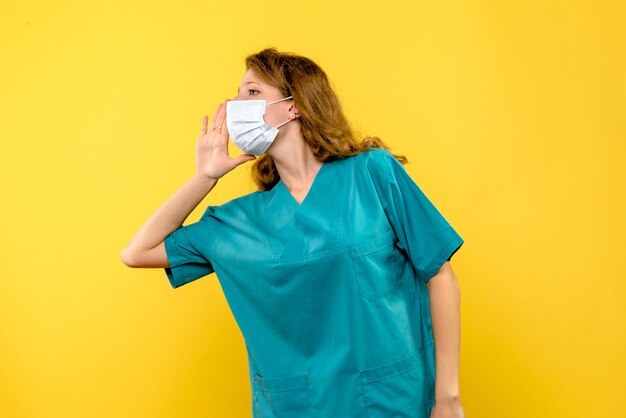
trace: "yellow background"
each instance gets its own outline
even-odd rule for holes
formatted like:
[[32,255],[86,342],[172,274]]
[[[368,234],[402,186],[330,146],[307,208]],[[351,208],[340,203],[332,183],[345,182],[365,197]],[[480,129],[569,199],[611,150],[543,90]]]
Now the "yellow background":
[[[173,291],[162,269],[131,269],[120,262],[119,253],[149,215],[195,172],[195,145],[203,113],[211,116],[219,102],[234,96],[243,75],[245,56],[268,46],[309,56],[327,72],[351,120],[362,134],[377,135],[410,160],[407,170],[466,241],[452,261],[462,289],[461,399],[467,418],[590,417],[626,417],[625,267],[626,7],[621,1],[477,1],[425,2],[321,1],[314,2],[4,1],[0,4],[0,166],[2,191],[0,257],[0,417],[250,417],[250,392],[244,342],[213,274]],[[208,204],[220,204],[253,190],[247,165],[228,174],[185,222],[195,222]]]

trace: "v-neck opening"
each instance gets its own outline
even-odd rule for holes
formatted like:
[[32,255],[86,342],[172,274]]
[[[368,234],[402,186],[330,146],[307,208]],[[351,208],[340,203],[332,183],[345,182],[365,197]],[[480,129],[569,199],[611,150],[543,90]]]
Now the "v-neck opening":
[[298,208],[302,207],[303,204],[308,201],[310,197],[314,191],[315,186],[319,179],[327,164],[326,162],[322,162],[322,164],[319,169],[310,185],[309,189],[301,202],[298,202],[291,192],[288,189],[282,180],[283,179],[279,179],[279,183],[278,186],[282,188],[285,193],[287,194],[287,198]]

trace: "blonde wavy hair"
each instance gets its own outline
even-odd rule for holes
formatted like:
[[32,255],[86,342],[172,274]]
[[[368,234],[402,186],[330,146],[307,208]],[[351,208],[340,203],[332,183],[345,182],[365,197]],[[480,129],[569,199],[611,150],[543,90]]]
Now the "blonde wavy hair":
[[[364,152],[371,148],[383,148],[390,150],[378,136],[367,136],[360,140],[342,111],[342,106],[338,97],[333,90],[325,73],[316,63],[306,57],[287,52],[278,52],[276,48],[269,47],[245,58],[246,71],[250,69],[268,84],[278,89],[284,97],[292,96],[298,107],[302,135],[318,160],[322,162],[344,158]],[[252,177],[260,190],[270,190],[281,180],[271,155],[264,154],[257,158],[252,167]],[[408,162],[405,156],[392,154],[403,164]]]

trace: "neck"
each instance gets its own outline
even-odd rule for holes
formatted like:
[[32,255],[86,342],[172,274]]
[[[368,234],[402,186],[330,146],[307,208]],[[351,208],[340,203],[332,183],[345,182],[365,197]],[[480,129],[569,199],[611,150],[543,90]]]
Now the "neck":
[[272,150],[271,155],[276,165],[280,178],[290,192],[299,191],[308,191],[314,179],[323,163],[316,159],[310,147],[302,139],[298,141],[293,140],[289,142],[290,147],[285,147],[279,150]]

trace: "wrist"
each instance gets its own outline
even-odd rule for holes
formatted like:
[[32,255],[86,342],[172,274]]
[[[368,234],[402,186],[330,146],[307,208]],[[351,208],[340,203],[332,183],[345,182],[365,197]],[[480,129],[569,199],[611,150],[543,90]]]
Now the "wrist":
[[196,172],[193,177],[196,180],[201,182],[211,184],[211,183],[215,183],[219,180],[216,178],[210,177],[205,174],[200,172]]
[[459,391],[453,391],[447,390],[449,391],[441,392],[437,392],[436,390],[435,397],[435,401],[439,403],[450,403],[459,402],[460,400],[460,396]]
[[436,386],[435,384],[435,397],[436,401],[441,402],[451,402],[458,401],[460,397],[459,388],[457,382],[450,381],[446,382],[440,380]]
[[190,181],[192,183],[204,193],[209,193],[213,189],[216,184],[218,180],[214,178],[210,177],[202,173],[198,172],[194,174]]

